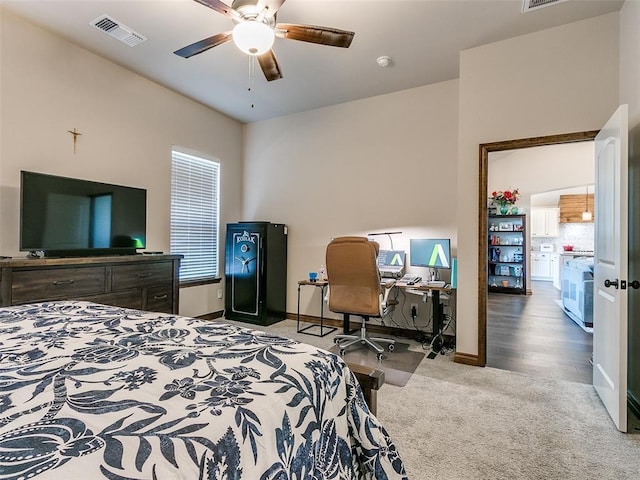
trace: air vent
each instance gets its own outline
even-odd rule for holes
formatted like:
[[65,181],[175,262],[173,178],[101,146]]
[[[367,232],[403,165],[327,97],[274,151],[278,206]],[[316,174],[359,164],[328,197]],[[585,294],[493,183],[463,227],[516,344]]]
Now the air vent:
[[129,46],[133,47],[147,40],[147,38],[135,32],[121,23],[105,14],[90,22],[90,25],[106,33]]
[[566,1],[567,0],[523,0],[522,14],[526,12],[549,6]]

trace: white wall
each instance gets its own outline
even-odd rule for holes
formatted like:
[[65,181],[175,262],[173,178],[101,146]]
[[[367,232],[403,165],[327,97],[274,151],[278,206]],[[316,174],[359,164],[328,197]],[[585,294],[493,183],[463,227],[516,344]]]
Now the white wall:
[[[241,124],[94,55],[40,29],[3,10],[1,18],[0,82],[0,255],[25,256],[19,250],[19,186],[21,169],[146,188],[148,197],[147,249],[169,252],[170,190],[171,145],[188,148],[221,161],[223,223],[239,215],[242,191],[242,128]],[[197,315],[224,309],[215,295],[216,286],[181,289],[180,314]],[[67,131],[75,128],[81,132],[74,155],[72,137]]]
[[477,355],[478,331],[478,207],[477,202],[479,169],[478,144],[530,137],[599,129],[618,105],[618,14],[614,13],[563,26],[464,51],[460,56],[458,191],[457,213],[459,274],[458,297],[457,351],[464,354]]
[[619,58],[620,70],[620,104],[629,104],[629,125],[632,129],[640,124],[640,30],[638,26],[640,23],[640,3],[636,0],[627,0],[624,4],[620,12],[620,54]]
[[[518,188],[521,195],[516,205],[526,209],[526,213],[530,213],[530,196],[535,194],[579,186],[590,185],[594,184],[594,142],[579,142],[577,143],[552,145],[512,150],[501,152],[493,152],[489,153],[488,172],[488,192]],[[581,189],[580,194],[586,191]]]
[[[296,312],[297,281],[306,278],[309,271],[316,271],[324,261],[325,249],[331,238],[344,235],[365,235],[371,232],[402,231],[403,235],[394,236],[394,247],[409,250],[409,237],[451,237],[453,249],[456,244],[455,210],[457,142],[457,80],[436,84],[247,125],[245,129],[244,220],[264,220],[285,223],[289,226],[287,312]],[[302,314],[319,315],[319,303],[317,294],[303,296]],[[390,248],[389,239],[378,236],[382,248]]]

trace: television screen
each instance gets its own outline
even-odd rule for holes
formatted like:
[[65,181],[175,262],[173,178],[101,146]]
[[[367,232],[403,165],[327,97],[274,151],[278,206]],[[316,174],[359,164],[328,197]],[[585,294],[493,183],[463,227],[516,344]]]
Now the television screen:
[[450,239],[410,239],[410,265],[415,266],[443,269],[451,269],[450,244]]
[[20,250],[25,251],[44,251],[47,256],[84,255],[135,253],[136,249],[146,247],[146,190],[142,189],[31,172],[21,171]]

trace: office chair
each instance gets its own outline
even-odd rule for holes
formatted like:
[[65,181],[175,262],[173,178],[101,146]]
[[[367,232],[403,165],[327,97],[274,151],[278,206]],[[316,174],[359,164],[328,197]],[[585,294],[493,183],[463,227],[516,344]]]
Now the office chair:
[[344,314],[345,327],[349,322],[349,316],[354,314],[363,318],[359,335],[336,335],[334,342],[340,346],[340,355],[344,354],[346,348],[357,343],[361,343],[370,347],[377,352],[378,359],[382,359],[384,348],[376,342],[388,344],[388,350],[393,351],[395,340],[377,337],[373,338],[366,336],[366,323],[370,317],[383,317],[392,307],[388,301],[389,293],[396,281],[390,280],[382,284],[377,264],[377,257],[379,249],[378,243],[370,241],[364,237],[345,236],[333,239],[327,247],[326,252],[326,265],[328,280],[328,292],[329,308],[332,312]]

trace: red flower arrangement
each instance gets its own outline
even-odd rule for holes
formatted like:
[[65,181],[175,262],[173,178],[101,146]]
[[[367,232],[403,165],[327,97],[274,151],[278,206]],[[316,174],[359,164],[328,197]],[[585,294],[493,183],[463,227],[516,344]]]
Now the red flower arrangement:
[[498,204],[502,206],[515,204],[520,194],[518,188],[511,191],[507,190],[503,191],[494,191],[491,195],[491,199],[493,203]]

